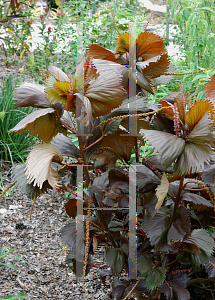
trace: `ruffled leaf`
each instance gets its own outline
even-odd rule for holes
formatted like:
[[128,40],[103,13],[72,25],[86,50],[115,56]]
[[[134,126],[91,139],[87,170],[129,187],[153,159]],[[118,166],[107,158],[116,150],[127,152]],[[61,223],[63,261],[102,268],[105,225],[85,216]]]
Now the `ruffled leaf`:
[[155,211],[156,214],[157,210],[159,210],[162,205],[165,198],[167,194],[169,187],[169,182],[166,176],[166,173],[164,172],[161,179],[161,184],[157,186],[156,191],[156,195],[158,199],[155,209],[156,209],[156,213]]
[[98,73],[101,74],[102,72],[109,71],[114,71],[119,73],[122,74],[126,73],[127,71],[128,70],[126,66],[120,64],[116,61],[117,62],[111,62],[108,60],[101,59],[97,59],[93,58],[93,63],[95,66]]
[[80,153],[79,149],[75,146],[71,140],[72,139],[70,139],[62,134],[58,134],[52,139],[51,144],[57,146],[60,151],[62,155],[68,156],[72,156],[76,158],[78,158],[80,157]]
[[189,279],[185,273],[179,272],[181,273],[172,274],[167,276],[166,281],[166,282],[159,287],[160,292],[164,293],[167,299],[168,300],[189,300],[190,298],[190,294],[188,290],[186,289],[187,283],[189,280]]
[[158,210],[158,211],[152,219],[148,219],[146,218],[143,220],[141,228],[145,232],[147,236],[150,240],[152,246],[154,246],[162,251],[165,251],[169,249],[169,247],[167,244],[167,235],[168,231],[167,230],[170,224],[170,220],[169,216],[167,216],[163,207]]
[[34,186],[33,183],[29,184],[27,178],[25,174],[25,170],[26,166],[25,164],[20,164],[22,165],[15,165],[12,171],[12,173],[13,181],[17,183],[16,184],[28,197],[33,199],[46,192],[48,188],[49,189],[53,189],[52,188],[48,182],[49,181],[45,181],[43,184],[41,190],[38,186]]
[[76,93],[77,97],[81,100],[82,104],[83,108],[84,106],[85,111],[80,117],[76,118],[78,120],[83,122],[87,126],[88,126],[92,117],[92,110],[91,103],[88,98],[79,93]]
[[[129,32],[128,34],[127,32],[122,34],[118,37],[120,38],[117,38],[116,43],[116,53],[120,55],[122,55],[127,52],[129,52]],[[131,43],[133,47],[136,43],[134,38],[132,35],[132,41]]]
[[110,168],[115,167],[115,162],[116,164],[117,159],[125,160],[127,162],[130,160],[131,152],[133,148],[135,145],[135,137],[129,135],[124,131],[120,129],[119,128],[113,137],[113,135],[109,135],[104,137],[100,148],[97,153],[95,153],[93,157],[97,160],[104,161]]
[[[65,245],[67,245],[71,250],[72,251],[76,252],[76,250],[78,250],[80,254],[84,256],[85,253],[84,248],[84,241],[82,233],[81,226],[77,226],[79,227],[77,228],[81,230],[81,232],[77,231],[76,226],[76,222],[75,220],[65,225],[61,230],[61,237]],[[77,222],[79,221],[78,219]]]
[[30,152],[26,161],[26,173],[25,173],[28,180],[28,184],[33,183],[33,186],[37,186],[41,189],[43,185],[43,183],[47,180],[50,185],[55,189],[59,184],[59,182],[58,171],[55,170],[51,168],[51,164],[53,160],[58,161],[56,162],[61,162],[63,159],[62,155],[60,151],[56,146],[49,144],[42,144],[34,147],[34,149]]
[[107,114],[114,108],[118,107],[122,102],[126,96],[126,92],[122,86],[122,76],[117,72],[111,72],[107,71],[102,73],[95,81],[90,84],[86,91],[85,96],[90,100],[92,108],[94,113],[94,117]]
[[87,48],[86,56],[95,58],[96,59],[100,59],[114,62],[118,62],[118,61],[115,57],[113,53],[109,50],[108,50],[101,46],[94,44],[93,44],[88,47]]
[[200,251],[199,255],[194,253],[192,259],[193,259],[193,263],[198,265],[207,263],[211,256],[213,252],[215,244],[214,240],[212,237],[206,230],[202,229],[194,229],[191,234],[191,236],[187,237],[184,241],[184,242],[194,246],[198,247],[199,251]]
[[152,272],[148,275],[145,281],[146,286],[150,289],[153,289],[162,284],[164,281],[166,273],[166,269],[162,267],[155,267]]
[[138,69],[146,76],[150,78],[156,78],[163,74],[168,68],[170,62],[167,54],[162,54],[164,55],[155,56],[145,61],[141,62],[137,62],[137,69]]
[[67,130],[61,124],[58,120],[55,113],[55,109],[53,108],[47,108],[39,110],[33,112],[20,121],[14,128],[9,131],[11,132],[15,132],[19,134],[25,131],[27,132],[31,132],[32,135],[37,136],[43,141],[47,143],[51,141],[53,137],[60,133],[66,134]]
[[211,156],[213,153],[211,146],[213,145],[214,139],[211,125],[207,113],[206,113],[197,124],[188,136],[186,142],[185,148],[183,152],[177,161],[175,165],[175,172],[178,174],[189,174],[197,172],[204,167],[204,162],[209,161]]
[[122,271],[125,263],[125,257],[121,250],[117,248],[108,248],[105,255],[106,257],[107,264],[111,267],[112,271],[115,275],[119,275]]
[[189,126],[193,128],[202,118],[205,114],[206,112],[210,112],[211,116],[213,116],[214,112],[214,108],[212,104],[209,100],[203,100],[196,102],[192,108],[186,113],[185,117],[185,121]]
[[210,202],[201,196],[193,193],[184,193],[181,198],[181,200],[188,202],[193,208],[197,210],[199,209],[201,210],[210,208],[214,208],[214,205]]
[[175,135],[168,133],[156,130],[149,130],[141,129],[139,133],[145,136],[145,137],[155,150],[155,152],[158,152],[162,165],[166,168],[170,166],[182,153],[185,147],[185,140]]
[[24,83],[19,86],[16,89],[14,93],[14,99],[17,102],[13,104],[17,106],[18,107],[26,107],[30,106],[38,108],[46,108],[51,107],[51,103],[47,100],[44,87],[38,84],[30,83]]
[[164,41],[162,38],[155,34],[150,32],[146,32],[147,31],[140,33],[140,34],[137,39],[137,55],[138,59],[140,56],[143,60],[147,60],[151,58],[152,57],[166,53],[166,50],[164,46]]
[[61,102],[66,103],[67,101],[67,96],[69,92],[69,83],[70,81],[68,77],[63,71],[58,68],[53,66],[49,66],[47,72],[46,88],[45,91],[47,95],[50,102],[54,103]]
[[209,260],[208,264],[205,265],[205,269],[208,276],[208,278],[215,278],[215,257],[213,257]]

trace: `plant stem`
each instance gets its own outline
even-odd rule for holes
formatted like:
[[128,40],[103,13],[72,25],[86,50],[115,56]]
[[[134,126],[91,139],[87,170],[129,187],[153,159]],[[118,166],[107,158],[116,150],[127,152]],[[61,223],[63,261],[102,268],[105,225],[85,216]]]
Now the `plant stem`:
[[139,154],[138,141],[136,136],[135,138],[135,148],[136,152],[135,150],[136,158],[136,162],[139,163]]
[[176,211],[179,205],[180,201],[181,190],[182,190],[184,180],[185,176],[186,175],[182,175],[181,177],[179,186],[178,191],[176,197],[174,208],[173,214],[172,217],[172,222],[173,222],[175,217]]
[[59,122],[65,127],[69,130],[74,134],[76,134],[76,131],[69,126],[65,123],[59,118]]
[[[104,227],[106,232],[107,236],[114,247],[117,247],[115,242],[110,232],[105,220],[103,215],[101,211],[99,210],[97,210],[97,211],[99,218],[100,221]],[[99,207],[98,203],[94,194],[92,197],[95,207]]]

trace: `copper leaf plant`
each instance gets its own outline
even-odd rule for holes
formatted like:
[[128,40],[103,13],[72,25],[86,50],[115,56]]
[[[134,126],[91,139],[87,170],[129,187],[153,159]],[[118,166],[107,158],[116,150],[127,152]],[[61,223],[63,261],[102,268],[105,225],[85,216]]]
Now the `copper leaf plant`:
[[[67,75],[58,68],[50,65],[45,76],[45,86],[25,83],[17,88],[14,95],[17,107],[31,106],[39,108],[19,122],[11,131],[18,134],[24,131],[37,136],[42,142],[31,151],[25,163],[14,168],[13,175],[18,186],[30,197],[34,199],[51,188],[57,191],[63,190],[70,194],[65,208],[71,220],[61,231],[62,238],[69,249],[66,260],[68,265],[75,273],[84,277],[92,266],[99,266],[91,260],[98,244],[105,245],[107,269],[100,273],[104,282],[106,275],[120,276],[128,273],[129,249],[129,168],[136,167],[136,212],[137,279],[114,281],[113,292],[115,299],[159,299],[163,293],[168,300],[191,299],[187,287],[195,278],[195,272],[205,270],[209,279],[215,277],[214,237],[207,231],[214,223],[214,182],[215,178],[214,129],[215,77],[205,85],[206,98],[197,102],[187,94],[177,91],[152,105],[147,101],[148,93],[156,93],[156,80],[162,81],[170,67],[170,63],[163,39],[153,33],[144,31],[137,38],[128,33],[121,34],[116,41],[116,51],[112,52],[95,44],[89,45],[84,59],[76,69],[76,73]],[[153,155],[142,157],[139,149],[145,144],[154,149]],[[80,165],[83,169],[82,195],[79,186],[77,191],[77,169]],[[129,67],[129,59],[132,48],[136,50],[135,70]],[[129,98],[130,80],[134,78],[136,94]],[[84,230],[83,234],[77,230],[77,223],[84,219]],[[84,217],[77,215],[77,207],[80,203],[84,208]],[[77,270],[77,260],[84,262],[83,271]],[[131,153],[136,154],[136,162],[131,163]],[[75,138],[79,143],[74,143]]]

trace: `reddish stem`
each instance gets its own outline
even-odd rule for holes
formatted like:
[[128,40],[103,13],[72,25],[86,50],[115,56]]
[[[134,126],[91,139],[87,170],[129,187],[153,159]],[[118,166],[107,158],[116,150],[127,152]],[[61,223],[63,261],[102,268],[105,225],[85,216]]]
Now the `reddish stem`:
[[169,263],[163,267],[165,267],[165,268],[170,265],[178,261],[177,260],[176,258],[173,262]]
[[60,119],[59,118],[59,122],[65,127],[69,130],[74,134],[76,135],[76,131],[69,126]]

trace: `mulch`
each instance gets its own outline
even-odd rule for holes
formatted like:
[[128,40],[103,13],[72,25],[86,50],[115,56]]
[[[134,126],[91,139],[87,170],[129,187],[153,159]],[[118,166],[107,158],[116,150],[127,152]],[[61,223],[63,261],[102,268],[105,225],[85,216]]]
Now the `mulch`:
[[[60,237],[60,230],[69,220],[64,208],[64,205],[67,201],[64,195],[55,193],[52,191],[37,198],[32,214],[32,223],[30,220],[30,213],[33,201],[23,194],[19,189],[15,189],[14,193],[6,197],[6,205],[4,198],[0,199],[0,248],[4,246],[14,250],[12,254],[19,256],[26,260],[30,264],[27,264],[14,258],[7,258],[1,261],[1,263],[11,263],[18,267],[17,271],[5,267],[1,267],[0,272],[0,298],[16,294],[26,294],[32,299],[44,300],[49,299],[112,299],[111,291],[110,280],[106,280],[106,284],[104,286],[99,276],[97,268],[92,268],[85,280],[85,287],[88,293],[84,293],[82,287],[82,278],[76,280],[76,277],[68,267],[65,262],[66,256],[64,249],[64,245]],[[11,183],[10,173],[8,174],[11,165],[4,163],[0,165],[2,174],[6,181],[6,186]],[[96,259],[102,263],[102,250],[100,247]]]

